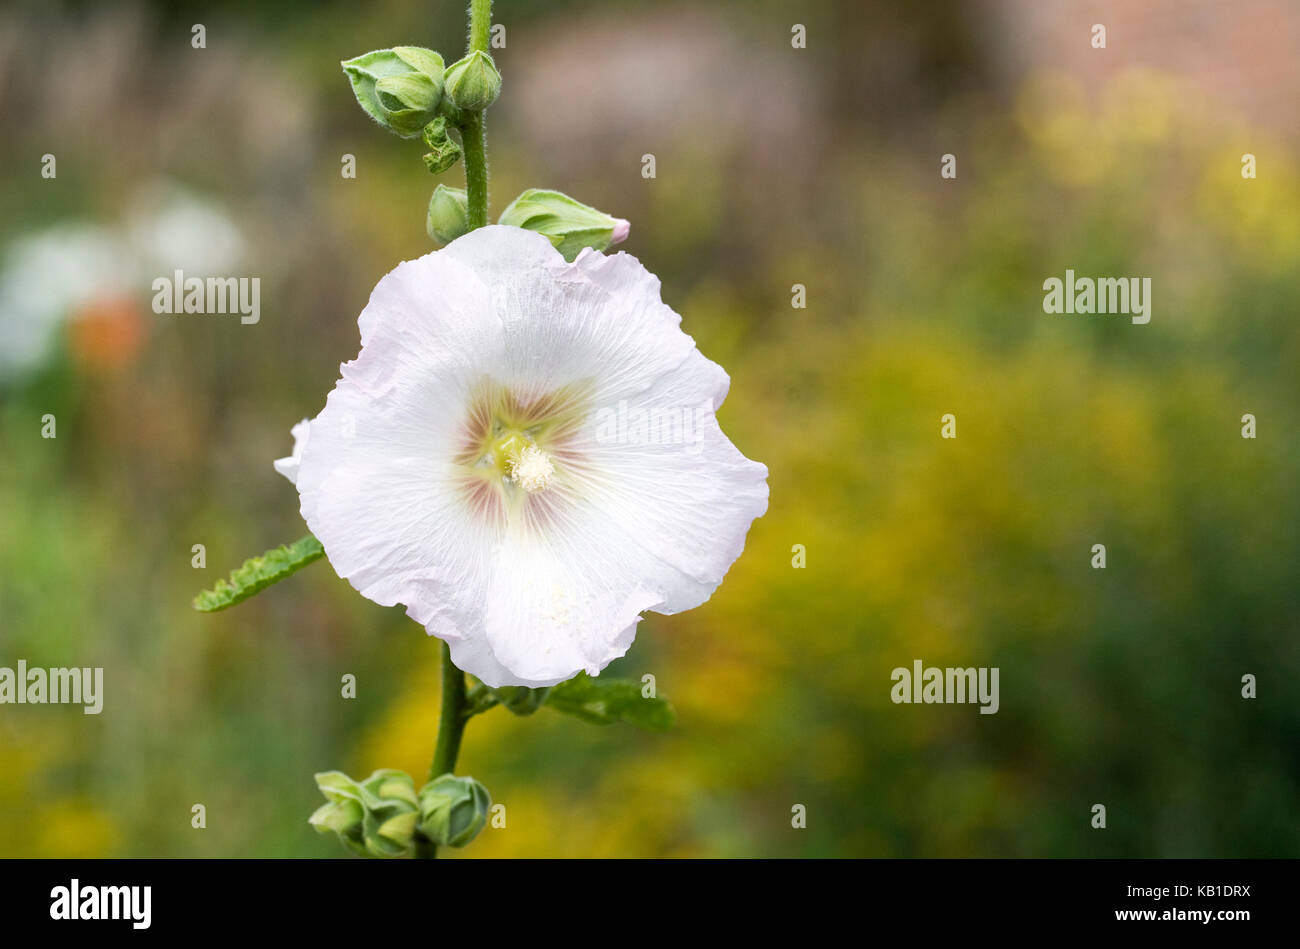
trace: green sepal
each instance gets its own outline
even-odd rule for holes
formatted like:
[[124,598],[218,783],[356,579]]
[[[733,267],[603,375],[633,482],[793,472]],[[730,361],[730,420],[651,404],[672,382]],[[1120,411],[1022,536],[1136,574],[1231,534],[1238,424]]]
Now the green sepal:
[[310,816],[309,823],[320,833],[334,833],[345,846],[357,853],[366,854],[363,836],[365,812],[360,789],[346,774],[336,771],[315,774],[316,783],[327,801]]
[[629,227],[628,223],[584,204],[558,191],[543,189],[528,189],[519,195],[500,215],[499,223],[538,232],[546,236],[567,261],[572,261],[583,248],[590,247],[601,252],[626,237]]
[[637,684],[628,680],[590,677],[584,672],[575,677],[552,687],[546,698],[545,706],[594,724],[606,725],[621,721],[652,731],[667,731],[675,721],[675,712],[670,703],[663,698],[645,698]]
[[414,836],[419,816],[417,811],[412,810],[398,813],[383,820],[372,833],[366,833],[366,846],[378,855],[385,856],[403,856],[412,853]]
[[537,688],[520,687],[500,687],[493,690],[503,706],[513,713],[520,716],[527,716],[532,714],[544,704],[550,691],[549,687]]
[[392,769],[381,769],[376,771],[367,779],[359,784],[363,802],[370,809],[379,809],[395,802],[408,804],[413,808],[419,806],[412,778],[403,771]]
[[344,773],[339,771],[330,771],[315,774],[314,778],[322,794],[332,803],[341,803],[350,800],[360,803],[363,798],[358,784]]
[[348,834],[361,823],[365,812],[359,802],[350,800],[339,803],[325,803],[309,818],[309,822],[321,832],[329,831],[342,835]]
[[366,812],[362,825],[364,846],[368,855],[383,858],[390,858],[409,855],[413,848],[413,836],[418,816],[415,811],[395,813],[392,817],[374,812]]
[[466,719],[485,712],[498,705],[500,701],[495,691],[486,685],[479,683],[472,687],[467,694],[464,715]]
[[314,536],[308,535],[289,545],[282,545],[246,561],[232,572],[228,579],[220,579],[212,589],[201,592],[193,600],[194,609],[205,612],[214,612],[228,608],[248,598],[324,556],[324,549]]

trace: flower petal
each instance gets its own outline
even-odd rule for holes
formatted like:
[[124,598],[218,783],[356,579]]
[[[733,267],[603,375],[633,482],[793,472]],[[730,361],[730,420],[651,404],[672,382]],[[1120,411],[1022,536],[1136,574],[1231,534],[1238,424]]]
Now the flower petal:
[[302,454],[309,439],[310,423],[308,419],[304,419],[291,428],[291,435],[293,439],[293,448],[290,456],[274,460],[273,466],[277,472],[296,485]]

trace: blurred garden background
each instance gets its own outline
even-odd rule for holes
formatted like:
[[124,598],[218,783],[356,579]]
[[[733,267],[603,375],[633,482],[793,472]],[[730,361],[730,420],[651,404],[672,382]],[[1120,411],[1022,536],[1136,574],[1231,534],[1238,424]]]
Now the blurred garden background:
[[[771,506],[716,596],[690,614],[648,617],[615,675],[652,674],[679,714],[667,735],[496,710],[471,721],[459,765],[507,805],[507,828],[486,830],[463,856],[1295,856],[1300,853],[1300,182],[1300,9],[1288,2],[982,2],[497,0],[504,92],[488,121],[494,211],[525,187],[554,187],[633,223],[626,249],[658,275],[688,334],[733,377],[720,422],[739,449],[770,467]],[[306,824],[320,800],[313,772],[398,767],[424,779],[436,730],[438,645],[403,614],[365,601],[322,562],[227,613],[195,614],[190,598],[251,555],[305,534],[294,489],[271,469],[358,349],[356,317],[382,274],[431,248],[423,218],[433,185],[416,144],[383,133],[357,109],[338,61],[375,48],[414,43],[458,57],[466,25],[460,0],[367,3],[7,3],[0,22],[0,665],[103,666],[104,713],[87,717],[76,706],[0,706],[0,856],[333,856],[343,851]],[[149,282],[175,270],[261,277],[261,320],[153,314]],[[1041,282],[1070,268],[1083,275],[1152,277],[1152,321],[1043,314]],[[920,658],[928,665],[1000,667],[1001,710],[891,704],[891,670]],[[1089,45],[1096,22],[1110,25],[1106,50]],[[938,437],[945,412],[958,417],[956,440]],[[1242,675],[1258,676],[1258,699],[1241,698]],[[1094,803],[1107,805],[1107,830],[1089,826]],[[357,676],[357,698],[340,698],[340,676]],[[943,154],[957,156],[957,179],[939,177]],[[1107,569],[1089,567],[1095,543],[1107,545]],[[1242,154],[1256,155],[1258,178],[1242,179]],[[1240,437],[1244,413],[1257,416],[1258,438]],[[191,828],[193,804],[207,807],[207,829]],[[205,24],[206,49],[191,48],[192,24]],[[40,437],[44,414],[57,417],[57,439]],[[807,308],[791,308],[792,285],[807,287]],[[807,49],[791,46],[793,24],[807,26]],[[342,155],[356,156],[356,180],[340,176]],[[807,829],[791,827],[793,805],[807,807]]]

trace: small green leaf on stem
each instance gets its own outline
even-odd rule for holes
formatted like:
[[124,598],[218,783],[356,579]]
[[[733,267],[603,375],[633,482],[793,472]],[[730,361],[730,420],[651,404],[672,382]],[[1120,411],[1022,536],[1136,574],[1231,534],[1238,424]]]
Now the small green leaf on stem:
[[214,588],[202,592],[193,599],[194,609],[204,612],[214,612],[228,608],[248,598],[325,555],[323,548],[314,536],[309,535],[289,545],[277,547],[249,560],[233,571],[228,579],[219,580]]
[[448,123],[446,117],[439,115],[424,128],[422,135],[423,141],[431,149],[423,157],[430,172],[434,174],[442,173],[454,165],[462,155],[461,147],[449,136],[447,129]]
[[639,686],[632,681],[602,677],[593,678],[583,673],[552,688],[546,698],[546,706],[594,724],[605,725],[621,721],[652,731],[667,731],[675,720],[675,713],[670,703],[663,699],[644,697]]

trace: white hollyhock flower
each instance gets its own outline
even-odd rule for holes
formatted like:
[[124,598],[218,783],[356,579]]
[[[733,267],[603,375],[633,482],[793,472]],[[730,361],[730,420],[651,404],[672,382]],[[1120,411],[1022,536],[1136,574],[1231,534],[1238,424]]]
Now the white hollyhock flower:
[[[583,670],[594,674],[629,648],[642,611],[679,612],[705,602],[743,549],[748,526],[767,508],[766,467],[745,458],[720,431],[715,417],[730,380],[679,328],[680,317],[661,301],[659,281],[630,256],[584,251],[571,265],[539,234],[511,227],[480,228],[417,260],[402,263],[379,282],[359,319],[362,347],[311,424],[296,479],[303,516],[338,573],[378,604],[405,606],[409,615],[450,646],[454,663],[491,686],[556,684]],[[680,438],[656,437],[641,424],[646,419],[679,419]]]

